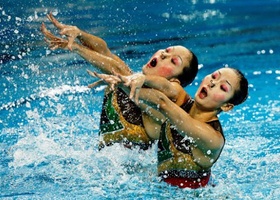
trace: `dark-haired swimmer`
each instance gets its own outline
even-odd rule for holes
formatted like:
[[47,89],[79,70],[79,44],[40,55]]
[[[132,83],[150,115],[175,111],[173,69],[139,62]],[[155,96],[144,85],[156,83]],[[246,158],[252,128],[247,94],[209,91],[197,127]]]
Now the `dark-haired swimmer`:
[[[206,186],[209,181],[211,173],[211,168],[218,159],[223,149],[225,143],[225,139],[221,125],[219,121],[218,116],[222,111],[226,112],[245,101],[248,95],[248,81],[239,70],[231,68],[222,68],[206,76],[200,85],[193,99],[189,96],[183,105],[179,106],[174,103],[165,95],[161,92],[153,89],[145,88],[141,88],[139,92],[139,107],[144,110],[149,106],[163,114],[166,120],[162,125],[158,145],[158,174],[166,183],[183,188],[197,188]],[[130,81],[129,77],[120,76],[123,82]],[[130,90],[122,85],[122,87],[128,95]],[[135,82],[128,82],[132,89]],[[97,76],[103,78],[102,74]]]
[[[99,148],[116,143],[122,143],[128,147],[138,146],[142,149],[147,149],[151,145],[153,141],[159,138],[160,127],[162,122],[151,117],[141,111],[122,89],[117,89],[115,92],[108,89],[105,92],[100,123],[100,132],[101,140]],[[194,79],[198,70],[198,61],[196,56],[188,49],[182,46],[172,46],[165,49],[159,50],[152,56],[148,63],[143,66],[142,71],[144,75],[150,75],[145,82],[145,87],[152,87],[157,89],[162,92],[176,104],[179,105],[185,103],[186,95],[183,87],[191,83]],[[132,75],[132,70],[118,56],[112,53],[103,39],[85,32],[74,26],[64,25],[54,18],[52,14],[48,14],[48,19],[60,30],[60,34],[67,36],[68,40],[56,36],[46,29],[46,25],[42,24],[41,29],[51,49],[58,49],[56,48],[68,49],[78,54],[103,73],[108,74],[117,73],[123,75]],[[156,83],[152,80],[157,79]],[[75,41],[77,38],[78,42]]]

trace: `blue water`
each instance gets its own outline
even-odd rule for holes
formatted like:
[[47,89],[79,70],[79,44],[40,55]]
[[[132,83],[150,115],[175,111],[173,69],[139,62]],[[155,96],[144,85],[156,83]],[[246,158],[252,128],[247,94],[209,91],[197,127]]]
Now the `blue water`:
[[[99,1],[79,0],[42,1],[28,0],[8,0],[0,3],[0,132],[0,198],[5,199],[270,199],[279,199],[280,149],[279,134],[280,114],[280,26],[279,22],[280,12],[280,0],[262,1],[258,0],[246,1],[241,0],[169,1],[139,1],[103,0]],[[80,28],[104,38],[113,52],[120,55],[137,73],[156,50],[173,45],[183,45],[193,50],[199,58],[200,68],[199,73],[193,84],[185,89],[193,95],[202,78],[216,69],[225,66],[232,66],[242,70],[250,82],[249,97],[247,101],[230,112],[221,114],[220,118],[226,137],[226,145],[218,162],[214,165],[212,181],[216,186],[195,190],[174,188],[158,180],[156,170],[156,147],[144,152],[126,149],[117,145],[107,148],[103,151],[97,151],[99,120],[103,91],[101,87],[90,91],[86,86],[95,80],[87,75],[86,69],[95,69],[78,56],[63,50],[52,52],[48,49],[39,30],[40,25],[43,21],[54,31],[55,29],[47,21],[45,14],[52,10],[59,20],[67,24],[78,25]]]

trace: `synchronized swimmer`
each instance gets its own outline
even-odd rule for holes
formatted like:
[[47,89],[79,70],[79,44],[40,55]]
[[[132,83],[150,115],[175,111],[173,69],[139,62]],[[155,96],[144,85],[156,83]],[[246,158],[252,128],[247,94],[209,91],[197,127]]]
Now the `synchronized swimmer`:
[[[47,18],[61,31],[60,33],[67,36],[68,40],[55,36],[42,24],[41,29],[51,49],[59,48],[66,49],[76,52],[104,74],[90,73],[115,86],[113,90],[109,88],[105,93],[100,124],[100,134],[102,138],[99,148],[116,143],[121,143],[130,148],[137,146],[147,150],[154,140],[158,140],[158,174],[166,183],[183,188],[187,187],[193,189],[206,186],[209,181],[212,166],[218,159],[224,147],[225,139],[218,116],[222,111],[226,112],[245,101],[248,95],[248,81],[239,70],[231,68],[221,68],[204,78],[193,99],[189,96],[183,87],[191,83],[197,74],[198,68],[198,61],[194,53],[182,46],[173,46],[156,52],[147,64],[143,66],[142,73],[133,74],[131,69],[117,56],[111,53],[105,41],[100,38],[82,31],[75,26],[64,25],[57,21],[50,13]],[[115,122],[110,126],[110,120]],[[75,42],[76,37],[80,43]]]

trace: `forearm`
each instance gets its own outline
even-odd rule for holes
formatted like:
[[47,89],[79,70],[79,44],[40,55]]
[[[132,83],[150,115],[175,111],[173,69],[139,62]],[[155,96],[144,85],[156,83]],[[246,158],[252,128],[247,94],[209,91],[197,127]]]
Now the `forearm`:
[[92,50],[98,53],[111,58],[116,61],[120,63],[120,65],[126,65],[123,60],[116,55],[112,53],[108,47],[106,42],[101,38],[85,32],[80,30],[80,34],[77,37],[82,44],[83,45],[91,50]]
[[111,52],[110,51],[107,46],[107,43],[102,39],[101,38],[88,33],[81,30],[79,30],[80,32],[78,36],[77,37],[82,44],[90,49],[95,51],[101,54],[109,56]]
[[129,67],[122,62],[119,62],[110,57],[106,56],[95,51],[93,51],[84,46],[74,42],[72,48],[74,52],[78,54],[102,72],[102,73],[109,74],[118,73],[122,75],[130,75],[131,73]]

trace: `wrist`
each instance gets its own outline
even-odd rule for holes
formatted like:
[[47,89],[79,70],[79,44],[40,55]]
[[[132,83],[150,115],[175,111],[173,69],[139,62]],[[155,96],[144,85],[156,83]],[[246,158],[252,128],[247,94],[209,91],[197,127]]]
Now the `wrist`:
[[71,47],[72,49],[72,51],[78,51],[79,47],[78,49],[78,44],[74,42]]

